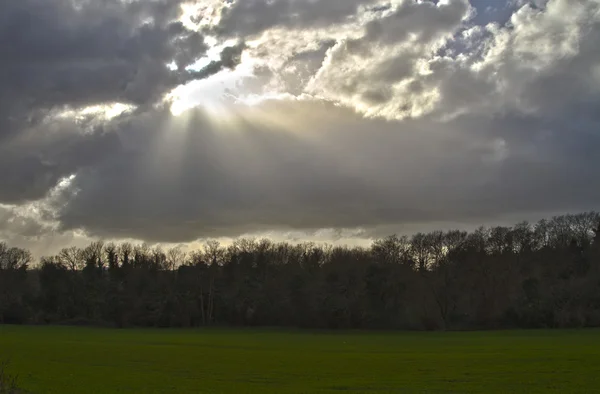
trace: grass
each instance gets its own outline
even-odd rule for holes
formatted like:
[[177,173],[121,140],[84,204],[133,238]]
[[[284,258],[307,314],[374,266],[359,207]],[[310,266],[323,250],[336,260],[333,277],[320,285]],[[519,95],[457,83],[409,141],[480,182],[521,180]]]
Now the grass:
[[33,393],[269,393],[467,393],[591,393],[600,391],[600,330],[568,331],[524,331],[432,333],[348,332],[330,332],[263,330],[121,330],[88,328],[0,326],[0,358],[10,358],[13,372],[19,374],[21,387]]
[[9,364],[10,364],[8,360],[4,360],[0,362],[0,394],[19,394],[21,391],[18,386],[18,377],[12,374],[8,370]]

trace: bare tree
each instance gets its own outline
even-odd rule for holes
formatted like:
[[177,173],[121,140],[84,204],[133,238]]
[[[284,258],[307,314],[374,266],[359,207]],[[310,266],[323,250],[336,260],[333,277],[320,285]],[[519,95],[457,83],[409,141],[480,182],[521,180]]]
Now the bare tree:
[[167,256],[166,261],[167,265],[167,269],[171,271],[176,271],[177,267],[185,263],[186,253],[183,251],[181,246],[177,246],[172,248],[167,251]]
[[28,265],[31,263],[32,257],[30,252],[26,250],[19,248],[14,247],[10,248],[4,243],[0,243],[0,270],[16,270],[27,269]]
[[83,251],[74,246],[69,248],[63,248],[59,253],[58,257],[61,263],[63,264],[72,271],[78,271],[82,269],[85,265],[85,257]]

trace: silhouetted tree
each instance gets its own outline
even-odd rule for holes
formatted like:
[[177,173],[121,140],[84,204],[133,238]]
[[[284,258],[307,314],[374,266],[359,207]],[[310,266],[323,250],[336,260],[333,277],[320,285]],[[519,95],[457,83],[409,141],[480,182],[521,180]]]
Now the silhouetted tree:
[[84,248],[64,248],[55,256],[44,257],[33,267],[30,252],[0,243],[0,323],[49,323],[112,324],[116,326],[190,327],[214,324],[225,325],[262,325],[343,328],[459,329],[510,327],[581,327],[600,326],[600,215],[591,213],[557,216],[531,225],[525,221],[511,227],[480,228],[470,233],[456,230],[415,234],[411,237],[394,235],[374,241],[369,248],[353,248],[327,245],[275,243],[269,240],[239,239],[226,247],[209,240],[202,249],[186,253],[180,246],[166,250],[144,244],[138,245],[95,242]]
[[30,293],[29,285],[27,281],[27,268],[31,261],[31,255],[28,251],[14,247],[10,248],[4,243],[0,243],[0,323],[21,323],[25,322],[28,308],[27,299]]

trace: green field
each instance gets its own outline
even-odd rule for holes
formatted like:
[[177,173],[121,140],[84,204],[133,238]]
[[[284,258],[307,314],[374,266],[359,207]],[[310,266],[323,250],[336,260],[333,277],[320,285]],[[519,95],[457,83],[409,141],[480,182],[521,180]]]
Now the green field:
[[32,327],[0,326],[0,359],[11,359],[10,371],[18,373],[23,387],[33,393],[335,393],[343,392],[360,393],[476,393],[581,393],[600,392],[600,331],[525,331],[438,333],[344,332],[254,330],[123,330],[61,327]]

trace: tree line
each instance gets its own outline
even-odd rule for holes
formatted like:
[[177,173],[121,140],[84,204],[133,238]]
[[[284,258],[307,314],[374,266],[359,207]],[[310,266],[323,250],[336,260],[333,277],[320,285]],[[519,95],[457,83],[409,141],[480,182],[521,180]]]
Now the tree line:
[[212,325],[243,326],[281,326],[315,328],[357,328],[418,330],[565,327],[600,327],[600,215],[594,212],[559,216],[533,224],[525,222],[509,227],[480,228],[471,232],[455,230],[415,234],[411,237],[394,235],[374,241],[369,248],[324,245],[275,243],[268,240],[240,239],[225,247],[214,241],[207,242],[202,249],[186,254],[179,247],[167,250],[142,244],[95,242],[84,248],[65,248],[56,255],[44,257],[34,264],[29,251],[0,243],[0,323],[23,324],[70,324],[113,325],[117,327],[192,327]]

